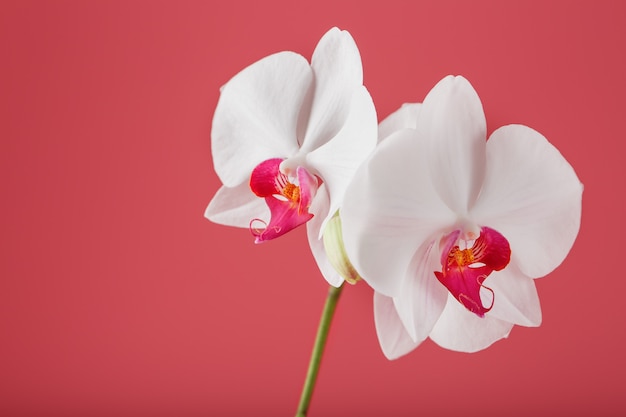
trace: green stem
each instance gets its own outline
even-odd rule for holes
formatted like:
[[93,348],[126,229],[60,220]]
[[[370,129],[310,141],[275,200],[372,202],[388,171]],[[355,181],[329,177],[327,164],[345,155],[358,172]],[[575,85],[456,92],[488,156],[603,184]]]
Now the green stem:
[[343,288],[343,284],[339,287],[329,286],[328,294],[320,320],[316,337],[303,389],[297,411],[296,417],[306,417],[316,381],[330,326],[338,300]]

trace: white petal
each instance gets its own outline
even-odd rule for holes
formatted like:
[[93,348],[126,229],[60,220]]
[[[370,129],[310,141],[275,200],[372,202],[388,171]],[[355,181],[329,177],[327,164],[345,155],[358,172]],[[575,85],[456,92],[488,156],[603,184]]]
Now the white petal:
[[341,31],[337,28],[332,28],[322,37],[313,54],[311,63],[315,76],[315,87],[308,125],[302,148],[303,152],[308,152],[322,145],[336,135],[343,125],[348,115],[350,101],[355,90],[362,85],[362,65],[359,51],[351,35],[346,31]]
[[483,319],[479,317],[475,314],[470,312],[455,299],[449,295],[447,304],[440,318],[434,327],[430,336],[433,341],[442,347],[451,350],[471,353],[484,349],[499,340],[508,336],[513,326],[513,324],[489,316],[489,312]]
[[487,313],[488,316],[512,323],[530,327],[535,327],[541,324],[542,317],[538,294],[533,279],[526,276],[518,269],[516,265],[511,264],[501,271],[495,271],[485,280],[484,285],[490,288],[494,291],[494,302],[492,310]]
[[534,278],[546,275],[561,263],[571,248],[579,230],[580,224],[582,192],[583,188],[572,167],[563,157],[542,135],[530,128],[520,125],[509,125],[496,130],[487,142],[487,171],[481,195],[472,212],[472,218],[477,222],[495,229],[508,239],[512,253],[512,262],[516,263],[525,275]]
[[392,360],[396,359],[408,353],[417,347],[420,344],[413,341],[407,332],[398,316],[392,299],[381,294],[374,292],[374,315],[377,335],[382,350],[387,359]]
[[417,118],[419,114],[421,106],[421,103],[405,103],[397,110],[391,114],[379,123],[378,132],[378,140],[381,141],[396,131],[407,128],[415,128],[417,123]]
[[418,343],[427,338],[442,312],[446,304],[448,291],[436,278],[433,271],[441,269],[439,245],[435,242],[425,243],[417,252],[407,271],[407,277],[400,295],[393,299],[398,315],[411,338]]
[[215,169],[223,184],[232,187],[245,181],[254,167],[263,161],[275,157],[288,157],[298,151],[297,130],[298,117],[303,102],[312,83],[312,71],[307,61],[301,56],[292,52],[281,52],[262,59],[243,70],[234,77],[222,88],[220,98],[214,115],[212,127],[212,150]]
[[259,219],[265,222],[269,222],[270,214],[264,199],[253,194],[247,182],[236,187],[232,188],[224,186],[219,189],[209,204],[205,211],[205,217],[215,223],[231,226],[248,228],[252,219]]
[[361,87],[354,93],[350,106],[350,113],[344,125],[334,138],[321,147],[307,155],[307,163],[314,171],[320,175],[326,186],[330,197],[330,208],[322,226],[329,220],[340,207],[347,187],[359,167],[376,146],[377,136],[377,122],[375,109],[371,97],[365,88]]
[[455,221],[456,217],[438,197],[430,178],[424,144],[416,138],[414,130],[408,129],[395,133],[379,144],[369,159],[361,166],[347,190],[341,211],[345,246],[349,257],[361,275],[376,291],[388,296],[396,296],[401,289],[408,267],[418,248],[426,242],[431,242]]
[[309,210],[315,216],[307,222],[307,235],[310,248],[320,271],[329,284],[338,288],[343,283],[343,279],[329,262],[324,246],[323,241],[320,237],[320,229],[323,222],[327,215],[329,207],[329,200],[327,191],[324,183],[318,190]]
[[486,123],[481,102],[474,89],[465,78],[448,76],[439,82],[425,98],[415,127],[428,144],[429,165],[432,178],[440,196],[452,210],[460,215],[465,215],[477,198],[484,175],[485,162]]

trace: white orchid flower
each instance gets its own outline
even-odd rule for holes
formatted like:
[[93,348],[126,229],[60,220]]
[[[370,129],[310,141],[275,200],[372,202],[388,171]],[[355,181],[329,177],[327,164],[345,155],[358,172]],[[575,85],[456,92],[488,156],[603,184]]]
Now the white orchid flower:
[[243,70],[222,87],[212,126],[212,151],[215,170],[223,184],[206,209],[205,216],[213,222],[233,226],[250,228],[258,243],[276,238],[305,223],[311,248],[322,273],[331,285],[338,286],[344,281],[328,262],[321,237],[325,224],[341,206],[346,187],[360,164],[375,147],[377,138],[377,120],[374,105],[363,83],[361,58],[355,42],[348,32],[333,28],[322,37],[313,53],[311,64],[302,56],[293,52],[280,52],[264,58]]
[[375,324],[383,352],[390,360],[406,354],[428,337],[444,348],[468,352],[480,350],[507,336],[514,325],[537,326],[541,323],[541,309],[533,279],[547,275],[563,261],[573,244],[580,226],[582,186],[570,164],[541,134],[526,126],[510,125],[497,129],[486,141],[486,122],[479,97],[465,78],[448,76],[438,83],[420,105],[406,105],[380,124],[381,135],[388,135],[358,171],[346,194],[341,213],[345,246],[352,263],[363,279],[374,288]]

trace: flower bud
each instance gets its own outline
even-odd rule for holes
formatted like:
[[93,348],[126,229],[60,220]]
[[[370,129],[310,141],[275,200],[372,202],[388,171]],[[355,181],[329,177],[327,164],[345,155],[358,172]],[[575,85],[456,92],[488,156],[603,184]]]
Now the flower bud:
[[338,210],[331,219],[326,224],[323,235],[323,241],[325,249],[329,262],[344,280],[351,284],[355,284],[361,277],[351,263],[348,257],[344,246],[341,225],[341,221]]

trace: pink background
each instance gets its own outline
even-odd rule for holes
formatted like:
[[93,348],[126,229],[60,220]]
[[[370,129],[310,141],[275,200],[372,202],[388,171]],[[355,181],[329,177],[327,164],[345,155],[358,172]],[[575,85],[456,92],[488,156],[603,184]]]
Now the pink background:
[[383,118],[405,101],[419,101],[446,74],[462,74],[470,80],[483,100],[489,131],[508,123],[525,123],[546,135],[572,164],[585,186],[581,232],[568,258],[552,275],[537,282],[545,320],[540,328],[515,328],[509,338],[471,356],[444,350],[429,341],[405,358],[390,363],[383,357],[376,338],[372,316],[372,291],[363,283],[343,291],[309,416],[412,416],[623,415],[626,364],[625,307],[626,277],[623,271],[626,89],[626,3],[615,1],[489,1],[271,2],[3,1],[0,14],[0,163],[2,203],[0,207],[0,415],[293,416],[327,288],[306,247],[304,229],[257,247],[248,231],[215,225],[203,218],[204,208],[220,185],[211,163],[210,128],[220,86],[240,70],[269,53],[293,49],[309,58],[320,36],[333,25],[351,31],[362,53],[366,83]]

